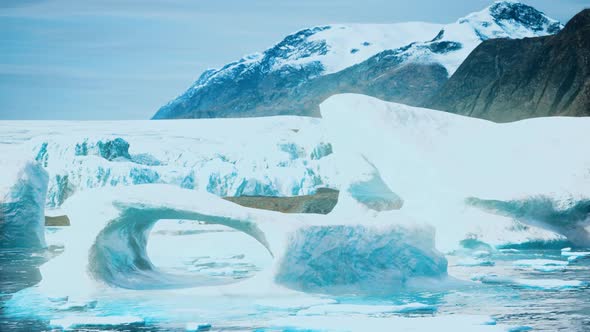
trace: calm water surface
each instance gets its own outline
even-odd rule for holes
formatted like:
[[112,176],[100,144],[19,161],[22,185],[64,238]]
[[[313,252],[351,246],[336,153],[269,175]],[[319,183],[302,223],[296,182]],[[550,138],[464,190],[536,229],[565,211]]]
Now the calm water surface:
[[[466,255],[449,255],[449,272],[453,277],[467,281],[441,291],[404,293],[383,298],[353,297],[331,297],[339,303],[370,305],[388,305],[409,302],[419,302],[432,305],[434,309],[398,314],[417,318],[436,315],[462,314],[491,316],[497,323],[520,327],[524,331],[528,327],[536,331],[590,331],[590,290],[589,286],[550,289],[526,285],[527,280],[571,280],[590,281],[590,258],[579,259],[561,268],[550,267],[549,271],[533,266],[514,266],[517,261],[547,259],[561,261],[566,261],[559,250],[528,250],[495,251],[477,259],[493,262],[493,266],[464,266]],[[9,307],[11,298],[29,290],[42,279],[38,266],[62,253],[63,247],[53,246],[43,251],[0,250],[0,331],[50,331],[49,320],[58,314],[50,312],[40,314],[34,310],[15,310]],[[105,296],[96,308],[85,309],[88,315],[100,315],[115,307],[133,308],[146,321],[134,325],[112,326],[105,328],[85,328],[84,331],[184,331],[184,324],[175,324],[174,317],[162,317],[158,309],[158,294],[139,291],[127,291],[121,299]],[[169,268],[180,269],[184,263],[188,270],[197,273],[226,274],[230,277],[241,278],[257,272],[258,268],[255,263],[244,261],[242,255],[224,252],[220,262],[203,264],[203,256],[178,258],[178,265]],[[222,321],[214,319],[213,331],[263,330],[265,319],[283,315],[295,315],[297,311],[265,309],[243,311],[244,317],[235,317]],[[480,275],[495,275],[516,280],[524,280],[526,284],[506,282],[495,284],[485,284],[470,281]],[[178,300],[178,310],[190,312],[191,301]],[[197,233],[190,234],[192,241],[200,237],[205,241],[208,235]],[[153,242],[174,239],[154,236]],[[215,260],[215,253],[211,252],[206,258],[211,261]],[[207,317],[199,316],[198,320],[207,321]],[[202,326],[202,330],[207,330],[207,326]],[[51,228],[49,232],[59,231]]]

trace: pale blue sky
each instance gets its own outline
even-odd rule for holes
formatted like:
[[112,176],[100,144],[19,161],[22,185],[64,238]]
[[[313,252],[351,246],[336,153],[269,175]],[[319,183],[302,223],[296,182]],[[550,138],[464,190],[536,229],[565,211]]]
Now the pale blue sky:
[[[146,119],[151,117],[159,107],[185,90],[205,69],[218,67],[243,55],[262,50],[277,42],[287,34],[308,26],[332,23],[385,23],[405,21],[421,21],[449,23],[471,12],[480,10],[492,2],[481,0],[340,0],[308,0],[290,1],[268,0],[195,0],[191,1],[121,0],[0,0],[0,119]],[[525,2],[564,22],[583,8],[590,6],[590,0],[530,0]]]

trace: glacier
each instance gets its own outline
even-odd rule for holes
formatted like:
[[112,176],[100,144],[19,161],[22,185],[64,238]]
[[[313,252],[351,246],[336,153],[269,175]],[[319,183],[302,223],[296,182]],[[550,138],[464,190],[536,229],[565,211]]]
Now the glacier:
[[266,196],[293,196],[310,194],[323,187],[340,189],[339,202],[332,214],[356,213],[337,211],[343,207],[352,206],[375,213],[399,210],[417,220],[431,224],[436,228],[437,248],[446,252],[471,242],[500,247],[513,244],[570,242],[582,247],[588,242],[588,171],[590,162],[586,156],[567,146],[567,142],[585,141],[588,120],[563,118],[527,120],[503,125],[441,112],[382,101],[361,95],[346,94],[332,97],[322,104],[322,119],[288,116],[266,118],[153,121],[93,122],[0,122],[2,148],[42,166],[49,176],[45,207],[47,214],[59,215],[62,204],[70,197],[91,189],[146,184],[166,184],[219,196],[261,195]]
[[332,187],[330,163],[324,161],[331,156],[331,147],[321,131],[320,122],[316,119],[285,117],[276,119],[214,120],[200,122],[176,121],[159,123],[151,121],[96,122],[0,122],[0,129],[4,134],[2,143],[8,146],[19,145],[22,149],[17,155],[36,160],[49,174],[49,180],[46,205],[48,209],[58,209],[68,197],[86,189],[152,183],[174,184],[185,188],[209,192],[221,196],[262,195],[287,196],[313,194],[318,187]]

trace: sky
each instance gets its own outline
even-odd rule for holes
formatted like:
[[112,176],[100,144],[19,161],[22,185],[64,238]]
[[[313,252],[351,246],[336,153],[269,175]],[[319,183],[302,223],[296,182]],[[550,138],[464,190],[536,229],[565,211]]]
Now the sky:
[[[302,0],[292,1],[270,0],[83,0],[0,0],[0,120],[97,120],[148,119],[163,105],[183,92],[207,68],[217,68],[244,55],[264,50],[282,39],[285,35],[309,26],[338,23],[389,23],[411,21],[450,23],[461,17],[490,5],[493,1],[475,0]],[[528,0],[524,1],[563,23],[585,7],[590,7],[590,0]]]

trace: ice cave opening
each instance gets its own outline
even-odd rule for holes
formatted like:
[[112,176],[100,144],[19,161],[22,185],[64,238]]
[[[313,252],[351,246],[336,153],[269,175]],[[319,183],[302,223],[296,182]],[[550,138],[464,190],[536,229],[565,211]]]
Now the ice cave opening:
[[216,224],[209,224],[195,220],[181,220],[165,219],[157,222],[150,231],[147,247],[147,253],[152,263],[162,272],[173,275],[186,276],[189,281],[191,277],[204,278],[217,278],[221,281],[232,282],[252,277],[258,272],[272,265],[273,259],[268,250],[250,235],[227,226]]

